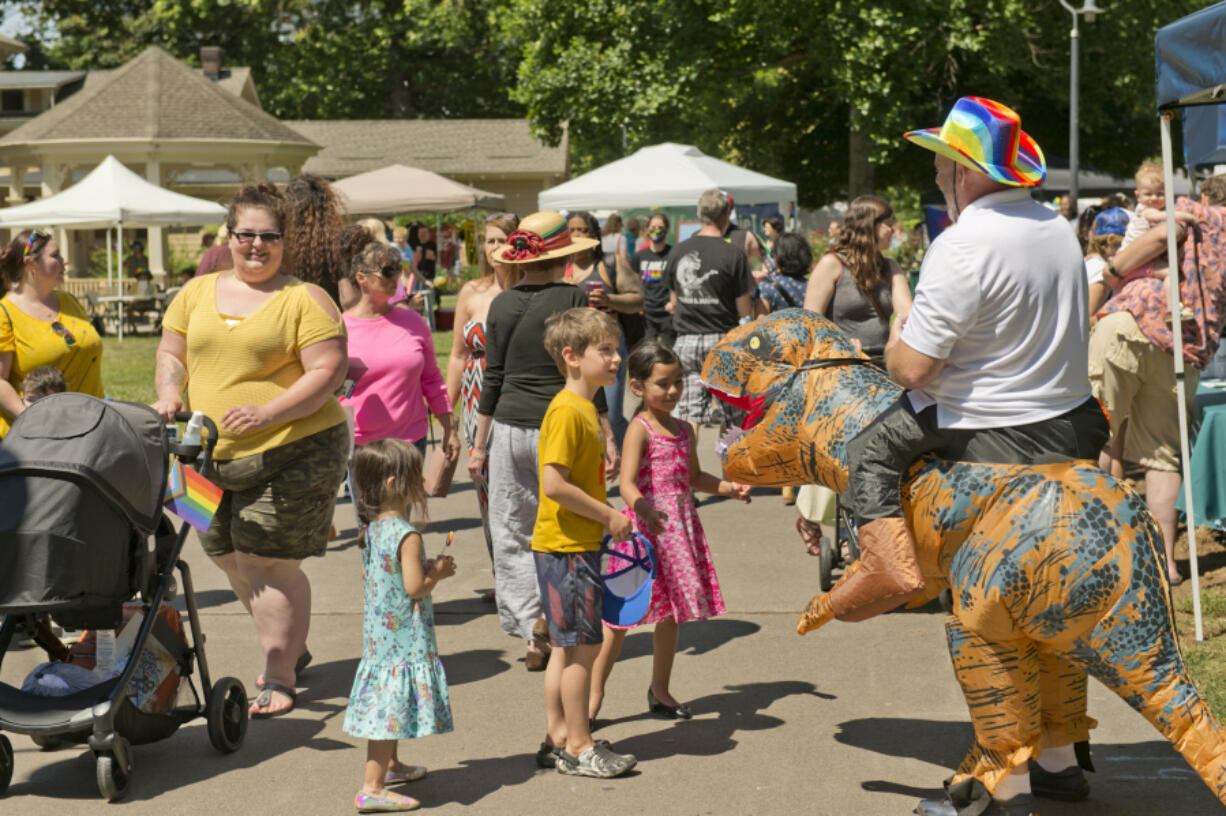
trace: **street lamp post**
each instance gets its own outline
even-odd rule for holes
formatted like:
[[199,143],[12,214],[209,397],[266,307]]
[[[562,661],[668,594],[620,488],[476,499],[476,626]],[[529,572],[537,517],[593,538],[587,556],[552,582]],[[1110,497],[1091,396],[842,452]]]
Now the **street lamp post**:
[[1070,182],[1069,194],[1073,202],[1073,208],[1076,212],[1079,193],[1079,32],[1078,19],[1080,15],[1085,15],[1087,23],[1092,23],[1105,10],[1098,8],[1094,0],[1084,0],[1082,7],[1078,10],[1065,0],[1059,0],[1061,6],[1072,14],[1073,21],[1070,33],[1070,57],[1071,61],[1070,82],[1069,162]]

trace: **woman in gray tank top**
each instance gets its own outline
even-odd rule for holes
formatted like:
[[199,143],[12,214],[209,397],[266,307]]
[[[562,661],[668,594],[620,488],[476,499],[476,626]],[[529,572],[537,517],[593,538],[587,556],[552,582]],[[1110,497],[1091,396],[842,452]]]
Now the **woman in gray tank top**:
[[852,200],[839,235],[834,238],[810,275],[805,298],[805,308],[827,316],[861,347],[868,356],[881,363],[893,315],[904,321],[913,303],[907,278],[896,261],[884,257],[882,252],[889,247],[894,223],[893,210],[887,202],[877,196],[865,195]]
[[[839,234],[834,238],[810,274],[804,302],[805,309],[819,312],[832,320],[876,363],[884,368],[883,355],[890,331],[892,316],[905,321],[913,302],[907,278],[898,263],[882,254],[890,245],[894,222],[894,212],[887,201],[867,194],[852,201]],[[796,505],[801,517],[797,519],[797,529],[810,555],[820,555],[821,524],[832,526],[835,520],[836,495],[820,485],[805,485],[796,495]]]

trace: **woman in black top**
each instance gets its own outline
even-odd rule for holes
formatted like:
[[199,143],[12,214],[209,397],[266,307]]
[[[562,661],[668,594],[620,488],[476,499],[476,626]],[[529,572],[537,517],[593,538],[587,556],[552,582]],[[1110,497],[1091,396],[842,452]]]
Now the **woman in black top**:
[[664,273],[671,246],[666,242],[670,225],[669,217],[661,211],[651,215],[647,228],[650,245],[637,252],[631,263],[633,270],[642,284],[645,330],[645,338],[659,337],[671,349],[676,338],[672,323],[672,314],[668,311],[669,293]]
[[[530,671],[543,670],[547,662],[548,642],[530,544],[539,500],[538,446],[540,426],[551,399],[564,387],[565,380],[543,345],[546,318],[570,308],[589,306],[585,290],[562,281],[568,257],[599,244],[597,238],[572,237],[560,213],[542,212],[526,217],[507,241],[503,262],[520,264],[525,276],[518,284],[493,298],[486,320],[486,371],[478,409],[478,422],[468,467],[474,483],[482,481],[482,466],[488,456],[489,510],[497,600],[501,626],[507,634],[527,640],[526,666]],[[619,455],[609,423],[603,391],[598,391],[594,401],[607,440],[606,467],[609,474],[618,473]]]

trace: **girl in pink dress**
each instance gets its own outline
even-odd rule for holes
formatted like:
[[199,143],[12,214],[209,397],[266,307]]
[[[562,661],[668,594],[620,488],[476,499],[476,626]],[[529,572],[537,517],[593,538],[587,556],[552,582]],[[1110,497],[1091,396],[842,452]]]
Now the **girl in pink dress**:
[[[725,608],[712,560],[691,490],[700,490],[749,502],[749,486],[723,480],[701,470],[692,443],[695,434],[689,423],[671,417],[683,389],[681,364],[671,349],[654,339],[641,342],[628,357],[629,387],[643,402],[627,431],[623,445],[620,491],[626,506],[625,512],[655,548],[658,564],[649,610],[638,625],[654,624],[652,680],[647,693],[649,712],[671,719],[690,719],[690,709],[674,699],[669,688],[680,623],[722,615]],[[603,647],[594,667],[589,713],[593,720],[603,700],[605,683],[621,648],[627,629],[605,625]],[[632,545],[623,541],[612,548],[631,553]],[[619,559],[610,559],[609,571],[625,566]]]

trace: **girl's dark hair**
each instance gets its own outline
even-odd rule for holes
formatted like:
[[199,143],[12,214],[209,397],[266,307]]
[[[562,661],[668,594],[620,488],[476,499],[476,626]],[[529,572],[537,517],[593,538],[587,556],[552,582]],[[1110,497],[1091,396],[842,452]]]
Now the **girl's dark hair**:
[[10,288],[17,286],[22,280],[25,260],[39,257],[52,238],[51,234],[40,230],[38,235],[30,245],[30,250],[26,254],[26,245],[35,230],[27,229],[16,234],[0,253],[0,297],[4,296]]
[[665,227],[666,231],[670,228],[671,222],[668,215],[661,211],[657,211],[650,214],[646,223],[646,227],[649,228],[652,220],[658,219],[662,219]]
[[285,263],[289,271],[304,281],[318,285],[325,290],[334,301],[339,300],[337,282],[342,275],[339,258],[339,239],[348,219],[345,208],[339,197],[325,180],[312,174],[301,174],[290,181],[285,187],[286,223]]
[[675,352],[657,338],[649,338],[638,343],[630,353],[627,362],[627,369],[628,377],[643,382],[650,378],[653,369],[657,364],[672,365],[680,365],[679,359]]
[[342,276],[356,284],[356,275],[360,272],[367,275],[380,274],[385,267],[394,265],[399,275],[402,256],[398,249],[381,241],[371,233],[370,228],[364,224],[354,224],[346,227],[340,234],[337,254]]
[[780,233],[776,240],[771,254],[781,274],[803,281],[807,276],[813,263],[812,250],[807,240],[801,235],[792,232]]
[[[576,211],[569,213],[566,217],[567,224],[572,219],[577,217],[583,219],[587,225],[588,237],[600,240],[602,233],[598,221],[590,211]],[[603,266],[603,255],[599,243],[590,249],[574,255],[572,259],[585,255],[590,259]]]
[[827,250],[840,256],[851,274],[858,289],[876,306],[876,301],[870,293],[888,278],[888,264],[878,248],[876,228],[879,223],[894,216],[893,208],[883,199],[872,195],[862,195],[852,201],[842,223],[842,231],[831,242]]
[[[370,523],[386,508],[389,500],[398,496],[407,497],[414,516],[421,520],[414,526],[423,527],[427,519],[425,490],[423,476],[423,458],[416,446],[394,438],[385,438],[357,448],[354,456],[353,479],[359,518],[363,524]],[[393,480],[390,489],[387,483],[389,478]]]
[[764,219],[764,224],[769,224],[778,236],[784,232],[784,221],[779,215],[773,215]]
[[240,187],[229,204],[225,223],[228,233],[232,234],[236,226],[239,210],[252,208],[263,209],[272,214],[279,229],[285,231],[287,223],[286,199],[271,182],[263,181],[255,184],[247,184]]

